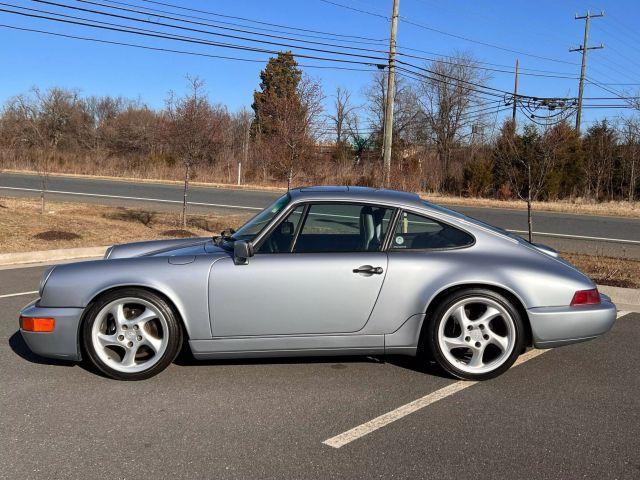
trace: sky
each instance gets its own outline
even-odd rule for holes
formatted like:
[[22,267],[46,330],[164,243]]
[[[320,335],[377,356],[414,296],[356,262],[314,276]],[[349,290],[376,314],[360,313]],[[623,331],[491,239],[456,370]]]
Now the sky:
[[[180,94],[187,88],[186,75],[202,77],[211,100],[227,105],[232,111],[249,106],[265,61],[270,55],[140,36],[21,16],[0,11],[0,55],[3,65],[0,86],[0,103],[35,86],[45,89],[54,86],[77,89],[84,95],[119,95],[140,100],[155,108],[161,108],[170,90]],[[628,92],[636,96],[640,90],[640,32],[637,28],[640,9],[640,0],[502,0],[482,1],[460,0],[400,0],[399,50],[428,58],[462,51],[498,70],[512,70],[517,57],[522,72],[577,77],[580,70],[580,53],[568,51],[582,43],[584,21],[574,19],[574,14],[605,11],[605,17],[592,19],[589,45],[605,44],[605,49],[588,51],[587,76],[617,93]],[[382,40],[387,38],[392,0],[331,0],[360,11],[351,10],[320,0],[157,0],[164,3],[258,21],[323,32]],[[322,82],[328,110],[335,90],[339,86],[351,91],[356,104],[363,102],[362,92],[371,79],[371,72],[312,68],[305,66],[304,71]],[[519,89],[522,94],[544,97],[575,97],[578,89],[578,79],[521,75]],[[246,62],[164,52],[84,41],[10,29],[6,26],[40,30],[71,35],[214,55],[240,57],[251,60]],[[90,13],[62,8],[49,3],[23,0],[4,0],[0,9],[18,10],[10,5],[80,16],[91,17]],[[320,39],[315,41],[369,49],[386,50],[385,42],[335,36],[332,41]],[[492,76],[487,84],[496,89],[512,91],[514,75],[510,72],[487,72]],[[601,118],[628,115],[629,110],[607,109],[590,109],[582,115],[587,125]],[[135,24],[140,28],[160,30],[222,42],[243,42],[194,32],[174,30],[152,24]],[[209,16],[202,13],[181,11],[209,22],[227,21],[253,28],[283,29],[241,20]],[[49,0],[54,3],[114,12],[105,8],[107,0],[93,0],[94,4],[71,0]],[[584,97],[610,97],[615,95],[597,86],[587,84]],[[137,0],[118,0],[135,6],[180,12],[174,8]],[[126,20],[92,15],[97,20],[134,25]],[[328,65],[322,61],[299,58],[303,65]],[[406,60],[423,67],[427,60],[411,58]],[[263,46],[269,50],[283,47]],[[149,16],[151,20],[168,21]]]

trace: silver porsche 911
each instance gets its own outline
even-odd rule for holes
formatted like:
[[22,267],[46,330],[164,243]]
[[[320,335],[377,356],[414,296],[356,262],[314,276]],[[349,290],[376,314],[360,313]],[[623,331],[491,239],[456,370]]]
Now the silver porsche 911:
[[32,351],[42,356],[90,362],[111,378],[126,380],[144,379],[159,373],[172,362],[185,345],[197,359],[281,356],[400,354],[435,360],[447,373],[463,379],[484,380],[505,372],[527,347],[546,348],[592,339],[610,330],[616,318],[616,308],[607,297],[599,294],[594,283],[550,248],[529,243],[502,230],[425,201],[412,193],[356,187],[313,187],[289,191],[231,235],[224,232],[220,237],[140,242],[110,247],[102,260],[54,266],[45,272],[39,290],[39,299],[21,310],[20,331]]

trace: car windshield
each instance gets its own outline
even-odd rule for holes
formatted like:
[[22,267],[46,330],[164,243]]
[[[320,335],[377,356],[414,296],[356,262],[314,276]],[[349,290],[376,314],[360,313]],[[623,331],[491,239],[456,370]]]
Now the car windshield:
[[249,241],[253,240],[262,229],[279,213],[283,210],[290,201],[291,197],[288,193],[278,199],[271,205],[262,211],[237,230],[231,237],[232,240],[240,240]]

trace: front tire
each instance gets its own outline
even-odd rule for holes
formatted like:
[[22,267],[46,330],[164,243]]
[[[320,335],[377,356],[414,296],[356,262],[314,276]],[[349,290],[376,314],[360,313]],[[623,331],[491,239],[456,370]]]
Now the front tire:
[[425,338],[426,346],[437,363],[448,373],[458,378],[477,381],[491,379],[503,373],[511,367],[524,348],[525,332],[523,321],[517,309],[507,298],[492,290],[475,288],[456,291],[445,298],[436,308],[431,321],[428,323]]
[[175,359],[182,345],[182,328],[172,307],[160,295],[138,288],[126,288],[105,294],[92,304],[86,314],[82,330],[82,339],[84,350],[88,359],[96,368],[109,377],[119,380],[141,380],[149,378],[164,370]]

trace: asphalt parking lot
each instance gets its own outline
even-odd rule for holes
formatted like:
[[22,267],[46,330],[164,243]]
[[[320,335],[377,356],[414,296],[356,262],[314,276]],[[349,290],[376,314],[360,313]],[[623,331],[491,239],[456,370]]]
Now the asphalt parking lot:
[[[640,313],[621,316],[609,334],[597,340],[544,352],[525,361],[496,380],[462,386],[430,366],[422,367],[407,358],[339,358],[198,362],[180,362],[149,381],[129,383],[110,381],[78,365],[45,360],[30,353],[17,333],[17,312],[35,295],[6,296],[36,290],[44,266],[0,271],[0,422],[2,445],[0,452],[0,477],[15,479],[44,478],[287,478],[415,478],[640,479],[640,377],[636,368],[640,362]],[[335,449],[324,442],[414,401],[427,398],[416,408],[385,416],[378,428]]]

